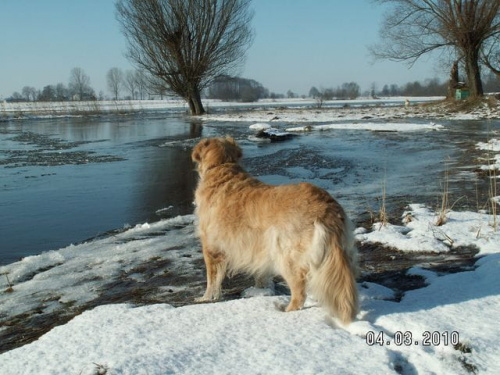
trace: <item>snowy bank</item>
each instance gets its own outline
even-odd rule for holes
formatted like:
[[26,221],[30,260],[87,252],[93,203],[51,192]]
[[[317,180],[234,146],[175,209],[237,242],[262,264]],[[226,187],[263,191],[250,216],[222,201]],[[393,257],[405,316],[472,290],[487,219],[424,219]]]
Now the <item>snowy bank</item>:
[[[500,330],[496,320],[500,306],[500,253],[500,238],[498,232],[492,232],[488,224],[489,217],[480,214],[449,212],[446,224],[438,228],[447,236],[437,237],[434,226],[436,214],[421,205],[411,205],[406,215],[406,227],[387,226],[357,236],[362,241],[379,241],[402,250],[442,251],[451,247],[445,241],[450,237],[456,246],[478,246],[483,257],[477,261],[475,270],[440,276],[431,271],[415,267],[407,272],[427,278],[427,287],[407,292],[400,302],[395,302],[393,290],[367,281],[357,284],[361,294],[361,309],[356,321],[347,327],[341,327],[310,299],[303,310],[290,313],[279,311],[278,306],[287,302],[288,296],[254,297],[210,304],[191,305],[175,308],[164,303],[139,307],[129,304],[103,305],[87,311],[49,332],[30,344],[0,354],[0,373],[5,374],[123,374],[193,374],[204,373],[277,374],[366,373],[377,374],[404,373],[443,374],[496,373],[500,372],[500,354],[497,343]],[[0,272],[11,276],[13,292],[0,294],[0,317],[26,312],[40,304],[39,315],[68,303],[81,304],[93,298],[117,278],[142,279],[137,268],[151,257],[169,259],[169,272],[202,272],[193,268],[193,258],[202,261],[194,231],[193,216],[189,215],[152,224],[139,225],[114,236],[31,257],[1,268]],[[253,288],[250,295],[259,295]]]
[[[110,285],[119,282],[145,282],[144,275],[138,271],[146,263],[151,269],[148,278],[163,276],[164,267],[153,268],[154,264],[168,263],[167,271],[179,278],[186,274],[201,274],[202,270],[194,267],[193,262],[202,258],[194,231],[194,215],[188,215],[160,221],[156,223],[138,225],[123,232],[104,238],[66,247],[62,249],[24,258],[20,261],[0,267],[0,292],[9,288],[8,280],[14,291],[10,293],[0,293],[0,321],[6,319],[35,311],[40,315],[49,314],[55,311],[76,309],[97,298],[108,290]],[[161,292],[168,294],[170,290],[178,290],[178,286],[163,285],[157,298],[161,299]]]
[[482,170],[494,170],[492,169],[500,170],[500,139],[493,138],[486,142],[480,142],[476,144],[476,149],[482,150],[486,152],[484,159],[488,159],[485,164],[478,167]]
[[495,253],[500,252],[500,225],[496,231],[493,226],[495,218],[491,215],[483,213],[447,211],[444,225],[437,225],[439,214],[420,204],[411,204],[408,211],[403,213],[403,226],[398,225],[375,223],[371,232],[367,233],[358,229],[357,240],[361,242],[379,243],[389,247],[404,251],[447,252],[454,248],[462,246],[473,246],[479,248],[479,255]]
[[497,343],[499,331],[497,316],[500,306],[500,255],[496,254],[481,258],[475,271],[431,278],[429,287],[407,293],[400,303],[385,301],[386,293],[374,284],[365,283],[361,286],[362,306],[358,320],[345,329],[338,328],[322,309],[314,306],[292,313],[282,313],[274,306],[285,302],[286,297],[257,297],[226,302],[172,308],[168,305],[154,305],[142,307],[127,305],[100,306],[75,318],[67,324],[54,329],[33,343],[0,355],[0,374],[94,374],[101,370],[108,374],[197,374],[201,373],[224,374],[326,374],[331,373],[354,374],[411,374],[467,374],[472,372],[495,374],[500,370],[500,354]]
[[456,120],[500,119],[500,110],[498,103],[490,105],[483,103],[472,109],[460,109],[460,107],[453,107],[453,103],[449,104],[431,103],[443,99],[444,98],[425,98],[429,104],[415,104],[415,99],[420,101],[422,98],[410,98],[411,105],[407,107],[403,105],[404,97],[395,102],[385,98],[378,100],[346,101],[341,105],[334,107],[328,107],[316,108],[312,106],[295,107],[290,105],[285,106],[278,103],[273,107],[256,107],[245,110],[231,112],[208,114],[201,117],[204,121],[239,122],[272,123],[301,124],[321,124],[362,121],[372,120],[397,121],[401,119],[427,119],[433,121],[437,119]]

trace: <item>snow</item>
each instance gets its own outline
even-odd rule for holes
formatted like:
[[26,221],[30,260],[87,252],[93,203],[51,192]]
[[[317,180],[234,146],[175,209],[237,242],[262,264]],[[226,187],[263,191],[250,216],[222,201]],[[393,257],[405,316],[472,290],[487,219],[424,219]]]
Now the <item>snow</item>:
[[[432,102],[443,99],[441,96],[431,98],[410,98],[410,107],[404,106],[405,98],[389,98],[336,101],[330,101],[320,108],[306,100],[298,100],[295,107],[280,101],[273,103],[260,102],[245,111],[239,111],[207,114],[201,117],[204,121],[269,123],[302,124],[321,124],[362,122],[380,120],[387,122],[398,122],[402,119],[426,119],[433,120],[443,118],[447,120],[461,120],[466,121],[482,119],[498,119],[500,115],[500,110],[498,106],[491,107],[484,105],[467,114],[445,106],[432,106]],[[427,106],[419,105],[423,102],[431,103]]]
[[[138,307],[130,304],[103,305],[87,311],[42,336],[35,342],[0,354],[0,374],[95,374],[101,372],[108,374],[195,374],[199,373],[282,374],[291,373],[316,374],[336,372],[340,374],[443,373],[468,374],[466,367],[492,374],[500,372],[500,354],[497,343],[499,332],[497,317],[500,306],[500,235],[487,224],[491,218],[484,214],[449,211],[447,222],[438,229],[447,235],[442,238],[435,235],[434,225],[436,213],[421,205],[413,204],[405,215],[413,218],[404,227],[389,225],[370,231],[356,230],[361,241],[378,241],[382,238],[387,245],[408,251],[414,244],[420,251],[448,251],[447,236],[453,239],[451,246],[474,245],[485,255],[476,262],[476,270],[440,276],[431,271],[414,266],[408,273],[426,278],[428,286],[405,294],[400,302],[394,302],[394,291],[375,283],[363,282],[358,285],[361,295],[361,310],[356,321],[346,327],[340,326],[310,299],[302,311],[284,313],[277,307],[287,303],[288,296],[273,296],[272,289],[249,288],[241,299],[210,304],[191,305],[175,308],[165,303]],[[0,273],[9,275],[15,292],[0,294],[0,316],[19,314],[30,309],[42,301],[83,303],[95,297],[99,290],[125,269],[130,271],[128,277],[142,279],[132,269],[153,256],[170,257],[177,269],[190,267],[190,263],[182,263],[182,252],[201,258],[194,232],[193,215],[187,215],[150,224],[138,225],[114,236],[34,256],[1,268]],[[461,345],[455,347],[447,341],[453,331],[458,332]],[[422,345],[427,330],[439,340],[428,346]],[[396,345],[401,334],[412,335],[408,345]],[[383,338],[383,342],[367,343],[368,337]],[[147,234],[160,232],[165,234],[152,237]],[[59,308],[45,302],[45,308]]]
[[[405,373],[468,374],[462,363],[474,366],[482,373],[496,374],[500,369],[500,354],[497,349],[498,327],[496,318],[500,307],[500,254],[486,256],[478,261],[478,268],[474,271],[433,277],[428,287],[408,292],[400,303],[388,301],[391,296],[387,289],[372,283],[364,283],[360,286],[362,307],[358,320],[346,328],[337,327],[334,321],[327,317],[322,309],[314,306],[292,313],[282,313],[275,306],[286,302],[286,297],[255,297],[220,303],[195,305],[176,308],[163,304],[139,307],[124,304],[100,306],[78,316],[65,325],[57,327],[31,344],[0,355],[0,373],[67,374],[95,374],[99,366],[107,370],[107,374],[160,374],[171,373],[194,374],[200,373],[281,374],[291,373],[312,374],[329,373],[350,374],[368,373],[375,374]],[[457,331],[461,341],[472,353],[462,353],[442,338]],[[412,334],[411,346],[396,345],[395,336],[398,331]],[[441,333],[440,340],[429,346],[422,346],[425,331]],[[366,337],[369,332],[384,336],[384,344],[367,345]]]
[[474,246],[478,248],[480,255],[489,254],[500,252],[500,227],[494,230],[494,216],[484,213],[447,211],[445,223],[441,226],[436,225],[439,214],[421,204],[411,204],[408,211],[403,213],[403,221],[408,222],[403,225],[399,225],[375,223],[371,232],[367,233],[358,233],[357,238],[360,242],[377,243],[403,251],[447,252],[461,246]]
[[413,123],[374,123],[370,122],[366,123],[359,123],[326,124],[322,125],[298,127],[287,128],[286,130],[290,132],[318,131],[335,130],[367,130],[380,132],[416,131],[429,130],[440,130],[445,129],[443,125],[431,123],[427,124]]
[[[317,101],[309,98],[301,99],[281,99],[277,100],[265,99],[250,103],[228,102],[211,99],[204,99],[203,104],[209,113],[200,117],[205,121],[244,122],[266,123],[273,122],[282,122],[291,124],[345,122],[373,120],[391,120],[409,118],[433,119],[442,118],[458,120],[497,119],[500,114],[499,107],[491,108],[487,105],[467,113],[419,105],[439,101],[444,97],[389,97],[380,99],[362,98],[354,100],[335,100],[323,102],[323,106],[319,109]],[[86,115],[117,114],[155,110],[156,111],[188,111],[188,107],[185,101],[173,98],[163,100],[116,100],[81,102],[0,102],[0,120],[5,119],[74,117]],[[219,108],[234,108],[235,112],[217,113]],[[410,101],[410,106],[405,106],[406,98]],[[238,111],[246,108],[244,112]]]
[[[26,257],[22,260],[0,268],[0,290],[7,288],[6,279],[1,275],[6,274],[9,280],[14,286],[14,293],[0,293],[0,316],[14,316],[26,313],[40,307],[41,312],[49,312],[55,309],[61,309],[67,304],[74,306],[80,306],[98,297],[107,284],[119,279],[147,260],[156,257],[164,258],[173,262],[171,268],[185,272],[192,271],[192,265],[182,256],[188,253],[192,257],[202,258],[197,249],[193,226],[194,216],[188,215],[155,223],[138,225],[122,233],[99,240],[91,241],[77,245],[71,245],[60,250],[46,252],[39,255]],[[168,232],[168,241],[162,236],[149,237],[148,233]]]
[[500,139],[492,138],[494,139],[491,139],[487,142],[481,142],[477,143],[476,147],[481,150],[492,151],[496,152],[500,152]]
[[267,123],[256,123],[249,126],[249,129],[255,130],[257,131],[270,129],[271,127],[272,126]]
[[500,139],[493,138],[486,142],[480,142],[475,145],[477,149],[486,151],[484,159],[489,159],[486,164],[479,167],[482,170],[500,170]]

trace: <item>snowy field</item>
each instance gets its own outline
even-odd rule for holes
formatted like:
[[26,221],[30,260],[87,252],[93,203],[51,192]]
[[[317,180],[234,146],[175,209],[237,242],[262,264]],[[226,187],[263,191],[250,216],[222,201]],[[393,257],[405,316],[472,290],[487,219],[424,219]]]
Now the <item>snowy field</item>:
[[[120,114],[155,110],[159,111],[172,110],[188,111],[187,103],[183,100],[175,99],[165,99],[161,100],[122,100],[58,102],[12,102],[0,101],[0,119],[49,118],[107,114]],[[314,99],[281,99],[277,100],[265,99],[250,103],[228,102],[211,99],[204,99],[203,104],[208,113],[221,108],[245,108],[257,111],[268,108],[289,108],[291,118],[304,117],[295,113],[295,109],[316,108],[317,104]],[[314,114],[315,110],[308,114],[309,121],[323,121],[331,117],[330,107],[363,107],[369,106],[400,107],[404,102],[406,98],[400,97],[377,99],[361,98],[357,100],[337,100],[324,102],[323,115]],[[442,99],[441,97],[420,97],[418,98],[409,98],[415,103],[431,102]],[[228,116],[233,121],[237,121],[239,116]],[[223,119],[226,117],[216,116],[215,119]],[[212,118],[207,114],[206,119]]]
[[[497,318],[500,306],[500,233],[491,227],[493,218],[485,214],[448,212],[446,225],[435,227],[436,213],[420,205],[412,205],[405,216],[414,218],[405,225],[380,227],[376,225],[370,233],[357,229],[359,241],[383,241],[386,245],[406,251],[445,251],[454,246],[469,245],[478,246],[481,256],[472,271],[441,275],[415,266],[407,272],[425,277],[428,286],[405,294],[400,302],[395,302],[392,289],[364,281],[358,285],[361,295],[361,310],[356,321],[346,327],[341,327],[310,299],[303,310],[290,313],[279,312],[276,306],[286,302],[287,296],[272,296],[271,290],[250,290],[245,299],[175,308],[165,303],[139,307],[129,304],[104,305],[85,312],[64,325],[55,328],[34,342],[0,355],[0,374],[97,374],[100,369],[107,374],[190,374],[207,373],[228,374],[237,372],[243,374],[297,374],[343,373],[458,374],[478,373],[495,374],[500,370],[500,354],[497,340],[500,333]],[[38,306],[39,314],[71,304],[83,304],[95,298],[110,281],[124,272],[133,270],[152,257],[169,258],[173,268],[187,272],[192,267],[191,258],[183,256],[201,257],[194,233],[192,215],[151,224],[139,225],[115,236],[26,258],[19,262],[0,268],[0,273],[8,275],[13,291],[0,294],[0,316],[24,313]],[[150,232],[165,232],[162,236],[149,237]],[[165,292],[180,287],[164,285]],[[134,272],[128,272],[127,277],[134,278]],[[2,289],[10,287],[4,282]]]
[[[240,299],[209,304],[195,304],[179,307],[164,304],[138,305],[117,303],[93,306],[68,322],[51,330],[32,343],[0,354],[0,374],[356,374],[500,374],[499,327],[497,319],[500,308],[500,231],[497,217],[487,212],[460,212],[447,209],[441,225],[437,225],[439,213],[422,204],[410,204],[398,223],[356,229],[356,238],[361,243],[377,243],[402,252],[434,252],[447,253],[458,247],[474,247],[479,250],[474,267],[462,272],[442,274],[425,269],[425,264],[409,269],[406,274],[425,279],[426,287],[409,291],[399,300],[392,289],[373,283],[360,281],[361,310],[354,322],[346,327],[341,326],[310,298],[303,310],[284,314],[276,307],[287,302],[289,297],[274,294],[272,289],[248,289]],[[188,215],[153,223],[138,225],[115,235],[29,257],[0,268],[0,322],[0,332],[8,330],[10,317],[36,313],[42,317],[51,313],[88,306],[118,280],[141,284],[170,272],[181,278],[185,274],[202,274],[202,256],[194,231],[194,216]],[[310,123],[307,131],[322,130],[335,131],[337,124],[343,128],[377,131],[442,131],[441,125],[387,121],[382,129],[378,108],[332,110],[328,120],[315,118],[312,110],[282,110],[288,117],[275,110],[204,116],[209,120],[259,122],[262,129],[271,125],[275,116],[293,128],[300,123]],[[476,145],[490,159],[500,154],[499,139]],[[155,298],[159,300],[165,295],[185,292],[187,287],[179,283],[161,286]],[[456,118],[484,118],[497,115],[498,109],[485,108],[474,113],[456,114]],[[415,117],[414,109],[395,108],[384,118]],[[150,270],[146,277],[142,269],[151,262],[168,265]],[[194,293],[201,295],[204,286],[198,285]],[[432,117],[436,123],[441,116],[435,112]],[[307,116],[310,121],[301,121],[300,116]]]

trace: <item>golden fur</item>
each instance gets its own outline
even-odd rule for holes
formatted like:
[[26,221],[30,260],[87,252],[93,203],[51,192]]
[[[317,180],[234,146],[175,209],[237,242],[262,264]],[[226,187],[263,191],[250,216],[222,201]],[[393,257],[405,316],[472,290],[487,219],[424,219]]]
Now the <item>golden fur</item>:
[[302,308],[306,297],[306,288],[333,315],[337,317],[344,323],[350,323],[358,312],[358,298],[355,278],[357,270],[357,252],[353,244],[352,232],[349,221],[342,207],[325,191],[309,183],[278,186],[268,185],[250,176],[237,162],[243,154],[233,138],[203,139],[193,149],[192,158],[197,164],[200,179],[195,194],[196,211],[198,218],[198,233],[201,240],[207,275],[207,289],[200,301],[218,300],[221,295],[221,284],[227,272],[242,271],[253,275],[259,280],[274,275],[281,275],[287,283],[291,292],[291,299],[285,311],[292,311]]

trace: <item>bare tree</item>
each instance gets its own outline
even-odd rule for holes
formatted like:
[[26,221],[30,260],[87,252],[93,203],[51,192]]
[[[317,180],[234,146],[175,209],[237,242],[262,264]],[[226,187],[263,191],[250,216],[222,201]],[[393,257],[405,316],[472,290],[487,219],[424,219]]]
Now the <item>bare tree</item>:
[[144,99],[147,93],[148,86],[147,73],[143,70],[137,70],[135,75],[136,81],[138,98],[142,100]]
[[201,92],[216,77],[222,74],[231,75],[243,62],[245,52],[252,40],[253,36],[250,25],[253,15],[249,8],[250,0],[119,0],[116,4],[117,18],[128,41],[128,58],[152,75],[160,79],[164,87],[187,101],[193,115],[203,114],[204,110],[201,100]]
[[69,87],[72,94],[77,96],[79,100],[91,99],[94,95],[93,89],[90,86],[90,80],[89,76],[85,73],[83,69],[78,67],[76,67],[71,70],[69,82]]
[[114,97],[115,100],[118,100],[120,91],[122,87],[124,79],[124,76],[122,70],[116,67],[112,67],[108,72],[106,76],[108,88]]
[[68,91],[64,85],[63,83],[59,83],[55,86],[55,90],[56,100],[61,101],[67,100],[68,98]]
[[28,86],[24,86],[22,89],[22,94],[24,98],[28,101],[35,101],[37,97],[37,90],[33,87]]
[[123,84],[125,88],[129,93],[132,99],[136,99],[136,95],[138,86],[138,73],[139,72],[131,70],[127,70],[124,75]]
[[463,58],[469,88],[472,96],[479,96],[483,95],[480,71],[480,52],[488,42],[492,38],[500,32],[500,0],[374,0],[380,3],[388,3],[394,5],[393,9],[385,17],[381,30],[383,44],[372,47],[371,51],[374,56],[399,61],[407,61],[412,64],[423,55],[438,49],[448,48],[455,59]]

